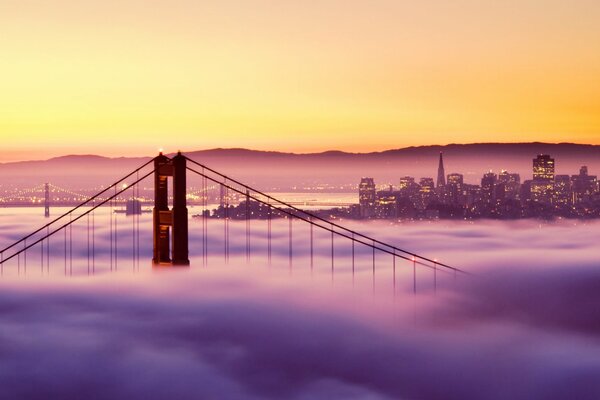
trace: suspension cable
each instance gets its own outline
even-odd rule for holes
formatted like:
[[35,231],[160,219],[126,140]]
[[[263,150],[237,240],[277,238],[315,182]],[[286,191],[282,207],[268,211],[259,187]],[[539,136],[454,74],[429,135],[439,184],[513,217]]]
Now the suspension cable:
[[[394,247],[374,239],[370,238],[371,243],[363,240],[354,238],[349,234],[344,233],[327,226],[321,225],[305,217],[295,214],[291,211],[268,203],[261,199],[253,195],[249,195],[249,198],[279,211],[280,212],[303,221],[339,236],[349,239],[373,249],[401,258],[408,261],[412,261],[422,266],[433,269],[434,267],[421,261],[415,261],[415,257],[428,261],[428,259],[417,255],[412,258],[396,253],[392,250],[378,246],[381,244],[393,249]],[[236,188],[218,181],[214,178],[204,175],[200,172],[190,167],[185,167],[189,170],[214,182],[224,186],[240,194],[245,195],[244,192]],[[439,261],[436,265],[445,267],[468,275],[469,273],[458,268],[442,265]],[[334,226],[336,225],[325,220],[329,224]],[[226,179],[233,181],[230,177]],[[362,237],[366,235],[357,234]],[[268,196],[272,199],[278,201],[278,200]],[[344,230],[349,231],[345,227]]]
[[[52,236],[56,233],[65,228],[68,227],[80,219],[90,214],[90,213],[125,191],[129,189],[129,187],[126,187],[117,192],[113,195],[103,200],[88,210],[52,231],[47,233],[46,235],[36,241],[33,242],[17,252],[14,253],[10,256],[4,259],[3,262],[6,262],[19,255],[23,252],[36,245],[46,239]],[[156,169],[154,169],[148,173],[140,178],[136,181],[131,184],[130,186],[136,185],[154,173]],[[34,234],[31,234],[26,237],[18,242],[17,243],[30,237]],[[49,229],[50,223],[43,227]],[[6,248],[8,249],[14,246],[14,244]],[[7,249],[0,251],[3,253]],[[148,166],[148,163],[144,164]],[[41,229],[37,231],[38,233]],[[68,215],[68,213],[64,215]]]
[[[307,215],[312,219],[316,219],[340,229],[378,244],[423,260],[435,265],[463,273],[467,273],[467,272],[440,262],[397,247],[386,243],[359,232],[357,232],[331,221],[325,219],[309,212],[282,201],[254,188],[244,184],[241,182],[217,171],[186,156],[183,156],[190,162],[243,187],[250,190],[255,193],[275,201],[284,206]],[[188,169],[198,174],[199,172],[188,167]],[[265,202],[254,198],[255,200],[265,204]],[[218,182],[215,179],[208,178],[214,182]],[[389,254],[393,254],[392,252],[388,252]]]
[[[152,158],[141,166],[136,169],[127,175],[116,181],[100,192],[91,197],[70,210],[61,215],[38,229],[3,249],[0,252],[3,253],[20,243],[47,228],[78,209],[84,206],[91,201],[98,198],[114,186],[115,188],[118,183],[130,177],[153,162],[155,158]],[[108,199],[102,199],[102,203],[99,203],[102,205],[106,203]],[[112,197],[108,198],[112,200]]]

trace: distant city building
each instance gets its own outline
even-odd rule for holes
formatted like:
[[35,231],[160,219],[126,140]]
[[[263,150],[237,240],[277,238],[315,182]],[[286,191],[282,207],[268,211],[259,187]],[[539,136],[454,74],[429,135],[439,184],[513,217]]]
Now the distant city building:
[[442,152],[440,152],[439,157],[438,173],[437,180],[437,187],[439,188],[444,187],[446,183],[445,180],[445,171],[443,161],[443,156]]
[[547,155],[538,155],[533,161],[533,179],[531,183],[531,200],[537,202],[551,204],[553,199],[555,164],[554,159]]
[[587,166],[581,166],[579,175],[573,175],[571,179],[573,198],[573,203],[577,204],[584,202],[589,202],[594,194],[598,192],[598,182],[596,176],[588,175],[588,170]]
[[375,184],[373,178],[362,178],[359,187],[359,198],[360,214],[362,218],[371,218],[375,216],[376,196],[376,189]]
[[556,175],[555,177],[553,197],[553,204],[559,207],[565,207],[569,206],[572,202],[572,197],[571,180],[568,175]]
[[444,172],[443,156],[440,152],[437,181],[429,177],[423,177],[417,183],[413,177],[404,176],[399,179],[398,191],[390,185],[389,189],[376,191],[373,178],[362,178],[359,190],[359,204],[352,210],[339,211],[340,217],[355,216],[359,218],[479,218],[493,218],[510,219],[526,217],[551,218],[555,216],[585,218],[600,218],[600,185],[596,175],[589,175],[587,166],[581,167],[578,175],[555,175],[555,161],[548,155],[539,155],[533,159],[532,171],[533,178],[522,182],[519,174],[501,170],[498,175],[490,171],[482,176],[480,185],[466,184],[461,173],[452,173],[442,177],[439,174]]
[[493,195],[492,197],[493,201],[497,203],[506,200],[506,185],[505,183],[498,180],[495,182],[493,190]]
[[[400,178],[399,185],[399,193],[401,198],[403,198],[402,204],[404,204],[404,208],[408,210],[407,212],[408,214],[412,213],[412,209],[417,202],[418,204],[420,185],[416,183],[414,178],[409,176],[404,177]],[[411,207],[407,207],[408,204],[414,205]]]
[[523,204],[530,200],[531,200],[531,186],[532,180],[526,180],[522,183],[519,193],[520,191],[520,199]]
[[463,184],[463,192],[465,197],[464,202],[465,200],[465,206],[471,208],[471,212],[475,204],[481,203],[481,187],[478,185]]
[[555,165],[555,160],[548,155],[538,155],[533,161],[533,180],[542,181],[540,180],[550,181],[554,181]]
[[499,182],[504,184],[504,198],[509,199],[519,199],[520,195],[520,175],[517,173],[510,173],[503,169],[498,175],[498,182]]
[[379,218],[397,218],[398,215],[397,202],[401,195],[397,192],[394,192],[392,186],[390,186],[389,190],[377,192],[376,215]]
[[460,205],[464,205],[465,194],[463,190],[464,182],[464,178],[462,174],[456,173],[452,173],[447,175],[446,194],[446,200],[451,204]]
[[481,182],[481,198],[482,202],[486,204],[490,204],[494,202],[495,198],[495,187],[497,180],[497,175],[491,171],[483,175]]
[[421,209],[425,209],[430,202],[434,199],[436,195],[435,192],[435,188],[433,178],[421,178],[419,183],[420,187],[419,194],[419,202],[418,207]]
[[399,188],[398,186],[399,191],[404,193],[408,193],[418,187],[418,184],[415,183],[415,181],[414,177],[406,176],[400,178],[399,183]]
[[530,190],[531,194],[530,197],[532,201],[549,204],[552,204],[554,185],[554,181],[540,181],[532,180],[530,186]]
[[464,181],[464,177],[462,174],[456,173],[452,173],[447,175],[447,184],[463,185]]

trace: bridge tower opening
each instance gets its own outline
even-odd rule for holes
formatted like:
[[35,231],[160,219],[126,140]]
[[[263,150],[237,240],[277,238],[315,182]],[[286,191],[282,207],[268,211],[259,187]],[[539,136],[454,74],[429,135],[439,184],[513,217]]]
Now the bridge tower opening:
[[[155,169],[155,205],[153,211],[153,264],[158,265],[181,265],[185,266],[190,265],[188,251],[188,214],[186,200],[186,158],[179,152],[176,156],[170,159],[161,153],[154,159]],[[169,210],[168,177],[172,177],[172,192],[173,198],[172,209]]]

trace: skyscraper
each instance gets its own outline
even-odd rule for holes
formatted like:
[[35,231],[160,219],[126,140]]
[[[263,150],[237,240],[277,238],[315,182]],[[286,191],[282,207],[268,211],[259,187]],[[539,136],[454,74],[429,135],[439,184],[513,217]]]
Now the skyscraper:
[[571,178],[573,195],[575,203],[587,202],[591,200],[593,195],[598,189],[598,185],[597,176],[589,175],[587,166],[581,166],[579,175],[573,175]]
[[399,192],[394,192],[391,184],[389,190],[386,190],[377,192],[376,206],[375,213],[378,218],[397,218],[397,201],[399,197]]
[[568,175],[556,175],[555,178],[553,200],[554,204],[560,207],[564,207],[569,205],[572,201],[572,197],[571,180]]
[[437,185],[435,185],[439,188],[443,187],[446,183],[445,178],[445,173],[443,161],[443,157],[442,152],[440,152],[439,157],[439,164],[438,168]]
[[555,166],[554,159],[548,155],[542,154],[544,155],[538,155],[533,161],[533,179],[539,181],[554,181]]
[[497,182],[497,175],[491,171],[488,173],[484,174],[481,180],[481,193],[482,201],[487,204],[491,204],[495,199],[495,186]]
[[359,197],[360,213],[361,217],[366,218],[370,218],[375,216],[376,193],[376,189],[375,184],[373,178],[362,178],[359,187]]
[[434,199],[436,195],[435,193],[434,182],[433,178],[420,178],[419,202],[418,207],[424,210],[430,202]]
[[401,192],[407,191],[411,189],[416,185],[414,177],[406,176],[400,178],[399,183],[399,187],[398,187]]
[[464,179],[462,174],[452,173],[447,175],[446,197],[449,203],[455,205],[463,205],[463,189]]
[[531,199],[537,202],[551,204],[553,199],[555,166],[554,159],[547,155],[538,155],[533,161],[533,179],[531,185]]
[[509,199],[519,199],[520,183],[520,175],[517,173],[510,173],[505,170],[501,170],[498,176],[498,182],[503,183],[505,192],[504,194],[504,198]]

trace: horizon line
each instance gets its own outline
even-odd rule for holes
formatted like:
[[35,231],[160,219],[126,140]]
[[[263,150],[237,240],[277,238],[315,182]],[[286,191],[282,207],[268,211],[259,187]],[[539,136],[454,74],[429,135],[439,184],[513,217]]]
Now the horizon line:
[[[368,155],[412,149],[430,148],[435,149],[456,146],[497,145],[567,145],[591,147],[600,147],[600,144],[568,142],[552,142],[532,141],[530,142],[480,142],[458,143],[420,145],[415,145],[403,147],[391,148],[375,151],[358,152],[334,149],[310,152],[300,152],[277,150],[265,150],[256,148],[234,147],[217,147],[201,149],[189,150],[165,151],[157,150],[156,154],[161,152],[167,155],[171,154],[175,154],[179,151],[183,153],[189,153],[219,151],[242,151],[262,153],[293,155],[320,155],[328,153],[339,153],[353,155]],[[44,162],[63,158],[76,157],[90,157],[108,159],[118,159],[126,158],[131,159],[142,158],[151,158],[156,155],[116,155],[112,156],[108,155],[89,153],[72,153],[46,158],[21,159],[12,161],[0,162],[0,165],[14,164],[26,162]]]

